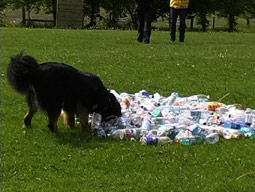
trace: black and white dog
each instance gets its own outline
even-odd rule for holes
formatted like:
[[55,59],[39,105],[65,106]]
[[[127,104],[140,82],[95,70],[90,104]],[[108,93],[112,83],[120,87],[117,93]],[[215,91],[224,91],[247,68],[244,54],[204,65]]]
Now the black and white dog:
[[24,118],[24,122],[27,127],[31,127],[31,121],[38,108],[38,107],[47,112],[48,118],[48,127],[53,132],[57,132],[57,124],[58,118],[62,109],[64,112],[64,118],[67,125],[72,128],[75,124],[74,119],[75,114],[79,118],[83,131],[88,131],[87,127],[88,125],[88,113],[96,112],[102,115],[102,120],[104,120],[111,116],[121,116],[121,108],[119,103],[113,94],[112,94],[107,90],[98,76],[90,73],[85,73],[65,64],[53,62],[38,64],[36,60],[32,57],[27,55],[24,57],[22,53],[11,59],[7,69],[7,79],[12,88],[18,92],[26,96],[28,107],[28,111]]

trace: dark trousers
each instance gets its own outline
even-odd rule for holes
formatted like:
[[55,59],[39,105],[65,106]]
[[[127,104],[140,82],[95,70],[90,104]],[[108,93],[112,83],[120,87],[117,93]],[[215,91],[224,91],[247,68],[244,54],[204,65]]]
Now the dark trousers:
[[145,41],[143,42],[149,43],[151,34],[151,29],[152,11],[151,9],[147,9],[145,10],[137,10],[136,13],[137,17],[138,31],[138,36],[137,40],[140,42]]
[[180,29],[179,37],[179,41],[182,42],[183,42],[185,38],[185,34],[186,24],[185,22],[187,13],[187,9],[180,9],[170,8],[170,35],[171,41],[175,41],[176,35],[176,24],[178,16],[180,17],[180,26],[179,31]]

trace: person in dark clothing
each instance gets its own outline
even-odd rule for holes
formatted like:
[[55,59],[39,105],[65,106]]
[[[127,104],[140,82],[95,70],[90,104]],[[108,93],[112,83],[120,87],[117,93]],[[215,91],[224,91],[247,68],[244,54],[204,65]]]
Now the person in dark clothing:
[[150,43],[151,30],[151,26],[153,9],[153,0],[135,0],[136,4],[136,12],[138,28],[138,36],[137,38],[138,42],[143,42],[147,44]]
[[180,27],[179,40],[180,42],[184,42],[185,37],[186,25],[185,21],[186,19],[187,11],[189,4],[189,0],[170,0],[170,41],[173,42],[175,41],[176,37],[176,24],[178,16],[180,17]]

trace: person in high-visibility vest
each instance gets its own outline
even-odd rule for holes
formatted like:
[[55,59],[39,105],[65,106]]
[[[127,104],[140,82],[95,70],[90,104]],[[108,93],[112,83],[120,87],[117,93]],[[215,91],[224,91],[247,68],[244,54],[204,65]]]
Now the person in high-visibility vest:
[[180,20],[180,24],[179,31],[180,29],[179,36],[179,40],[180,42],[184,42],[185,37],[186,23],[185,24],[186,19],[187,11],[189,4],[189,0],[170,0],[170,41],[173,42],[176,40],[176,24],[178,16],[179,16]]
[[136,4],[136,11],[138,30],[138,36],[137,38],[138,42],[143,42],[147,44],[150,43],[151,30],[151,26],[153,9],[153,0],[135,0]]

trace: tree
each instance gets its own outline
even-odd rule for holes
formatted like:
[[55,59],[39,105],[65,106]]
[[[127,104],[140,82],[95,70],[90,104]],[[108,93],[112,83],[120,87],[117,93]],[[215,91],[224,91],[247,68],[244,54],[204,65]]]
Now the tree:
[[136,28],[137,26],[136,18],[135,9],[135,2],[134,0],[132,1],[123,1],[124,12],[122,13],[130,15],[132,24],[132,26],[130,27],[134,28],[132,27]]
[[57,14],[56,16],[57,10],[56,11],[57,5],[57,0],[41,0],[42,2],[42,4],[41,5],[45,8],[46,12],[46,14],[51,14],[53,15],[54,25],[55,27],[56,25],[56,20]]
[[169,0],[154,0],[154,15],[153,20],[155,20],[160,17],[166,17],[166,15],[169,15],[170,7]]
[[221,7],[219,11],[220,15],[221,16],[226,17],[228,19],[229,31],[236,31],[236,25],[238,24],[236,20],[238,15],[239,17],[243,12],[244,14],[245,0],[242,1],[238,0],[226,0],[222,1],[218,0],[219,2],[220,7]]
[[249,27],[250,23],[250,18],[255,18],[255,1],[253,0],[245,0],[244,11],[245,9],[244,17],[245,17],[247,21],[247,24]]
[[216,0],[190,0],[189,11],[190,14],[196,14],[194,15],[198,17],[198,24],[202,26],[202,30],[205,31],[206,31],[206,29],[209,25],[209,20],[207,19],[207,15],[211,13],[215,10],[215,5],[217,5],[215,1]]
[[101,7],[106,11],[107,15],[105,19],[106,25],[106,27],[111,28],[116,28],[120,27],[118,25],[119,18],[123,15],[125,8],[123,5],[126,0],[102,0]]
[[87,28],[95,27],[96,25],[96,20],[99,16],[100,18],[100,0],[84,0],[84,12],[85,16],[88,16],[90,20],[89,22],[90,23],[86,25],[86,29]]

